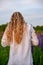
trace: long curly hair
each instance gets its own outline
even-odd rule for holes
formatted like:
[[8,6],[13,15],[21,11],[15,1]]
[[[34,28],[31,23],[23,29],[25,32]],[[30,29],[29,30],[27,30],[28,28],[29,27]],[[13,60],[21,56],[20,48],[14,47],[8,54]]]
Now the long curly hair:
[[[26,22],[25,22],[23,17],[21,13],[20,12],[17,12],[13,13],[13,14],[11,18],[11,21],[9,22],[5,32],[6,32],[7,40],[9,42],[13,42],[13,35],[14,37],[14,39],[17,44],[19,44],[21,41],[23,37],[23,32],[24,32],[26,28],[25,29],[26,25]],[[14,35],[13,34],[14,31]]]

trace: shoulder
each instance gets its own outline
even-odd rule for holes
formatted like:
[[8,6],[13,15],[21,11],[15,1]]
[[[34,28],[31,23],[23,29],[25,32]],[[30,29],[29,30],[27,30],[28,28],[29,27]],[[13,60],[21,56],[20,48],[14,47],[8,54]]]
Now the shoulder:
[[27,24],[27,28],[30,30],[33,26],[32,24],[28,23]]

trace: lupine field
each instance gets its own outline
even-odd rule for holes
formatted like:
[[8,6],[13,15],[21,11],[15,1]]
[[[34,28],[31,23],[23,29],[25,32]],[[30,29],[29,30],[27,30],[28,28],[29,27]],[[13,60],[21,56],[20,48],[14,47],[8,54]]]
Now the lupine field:
[[[35,29],[38,39],[39,39],[39,45],[37,46],[32,46],[32,50],[33,60],[33,64],[36,65],[43,65],[43,26],[38,26],[33,28]],[[4,31],[7,25],[8,24],[4,25],[0,25],[0,65],[7,65],[8,60],[9,56],[9,47],[7,47],[3,48],[1,45],[1,39]]]

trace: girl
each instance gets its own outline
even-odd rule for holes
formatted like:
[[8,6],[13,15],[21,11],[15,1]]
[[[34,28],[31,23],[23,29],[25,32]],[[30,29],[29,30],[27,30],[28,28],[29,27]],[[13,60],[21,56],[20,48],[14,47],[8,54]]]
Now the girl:
[[[34,30],[32,26],[32,25],[29,24],[25,22],[25,21],[21,13],[20,12],[17,12],[13,13],[13,14],[10,21],[7,26],[3,35],[1,44],[2,44],[3,47],[10,46],[10,51],[8,64],[6,65],[33,65],[33,62],[31,48],[31,44],[36,45],[34,46],[38,45],[38,39]],[[31,42],[32,40],[32,44]]]

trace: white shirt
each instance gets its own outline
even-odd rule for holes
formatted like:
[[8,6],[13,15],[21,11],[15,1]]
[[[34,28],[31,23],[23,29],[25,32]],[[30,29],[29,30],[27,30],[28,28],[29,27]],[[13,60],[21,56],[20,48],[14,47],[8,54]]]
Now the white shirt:
[[[14,36],[13,38],[13,42],[10,46],[10,51],[9,58],[8,65],[33,65],[33,61],[31,49],[31,44],[36,45],[34,46],[38,45],[38,40],[35,32],[33,28],[30,24],[27,24],[27,28],[26,32],[25,32],[22,40],[20,44],[18,46],[17,44],[14,40]],[[2,44],[3,47],[6,47],[8,45],[5,43],[3,43],[4,42],[6,41],[7,43],[6,38],[6,37],[5,32],[2,38],[2,42],[1,44]],[[32,40],[32,44],[31,42]],[[13,33],[14,35],[14,32]]]

